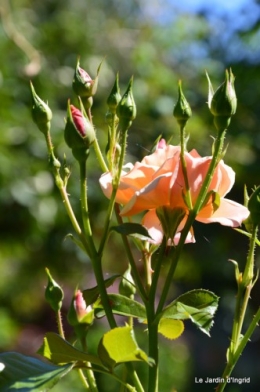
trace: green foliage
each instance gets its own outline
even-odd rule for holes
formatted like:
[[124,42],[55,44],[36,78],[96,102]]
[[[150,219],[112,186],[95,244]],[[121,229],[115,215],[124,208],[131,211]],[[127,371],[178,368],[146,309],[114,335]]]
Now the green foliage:
[[90,362],[97,365],[102,365],[100,359],[96,356],[85,353],[75,348],[65,340],[55,333],[50,332],[45,335],[43,343],[41,347],[38,351],[38,353],[55,364],[64,364],[74,362],[72,363],[79,362]]
[[213,324],[213,317],[217,309],[218,303],[218,297],[213,293],[206,290],[201,289],[197,289],[186,293],[180,296],[165,308],[163,312],[158,317],[178,319],[183,320],[190,319],[200,330],[208,335],[211,328]]
[[[126,316],[134,317],[142,319],[146,319],[146,314],[145,307],[140,303],[134,300],[119,294],[109,294],[108,296],[110,301],[110,305],[114,313],[119,315]],[[104,316],[104,309],[100,300],[99,300],[94,304],[95,316],[99,318]]]
[[130,326],[125,326],[112,329],[105,334],[100,342],[98,349],[99,356],[104,364],[109,368],[112,369],[114,366],[123,362],[140,361],[144,361],[151,365],[153,364],[153,360],[147,357],[144,351],[139,348],[135,340],[133,330]]
[[15,391],[25,392],[28,391],[41,391],[43,392],[50,389],[64,376],[72,369],[73,365],[71,364],[67,364],[63,366],[55,366],[41,361],[35,358],[29,357],[18,353],[10,352],[8,353],[0,353],[0,367],[3,363],[4,368],[0,373],[0,388],[2,392]]

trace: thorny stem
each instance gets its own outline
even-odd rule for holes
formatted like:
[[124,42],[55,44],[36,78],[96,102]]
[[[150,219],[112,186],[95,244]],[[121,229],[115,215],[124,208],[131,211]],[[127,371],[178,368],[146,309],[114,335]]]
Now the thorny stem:
[[186,148],[185,143],[185,127],[183,126],[181,126],[180,131],[180,137],[181,155],[180,153],[181,160],[182,170],[184,178],[185,186],[185,193],[189,209],[191,210],[192,208],[192,200],[190,191],[190,187],[188,179],[187,168],[187,166],[185,158],[185,152]]
[[57,322],[58,330],[59,335],[64,339],[65,339],[65,336],[63,328],[62,319],[61,312],[59,309],[56,313],[56,318]]
[[215,141],[215,147],[213,155],[206,175],[204,180],[199,194],[195,204],[193,208],[190,212],[184,228],[182,231],[180,239],[178,244],[176,247],[171,264],[160,299],[156,314],[159,314],[163,309],[174,274],[176,268],[187,236],[191,227],[194,222],[197,215],[202,207],[205,200],[207,196],[208,189],[210,185],[215,169],[221,158],[224,143],[225,131],[221,131],[223,132],[219,132]]
[[227,364],[222,376],[225,381],[219,384],[216,391],[220,392],[224,391],[228,378],[231,374],[242,352],[256,327],[260,317],[260,308],[258,311],[244,335],[241,335],[247,308],[248,302],[250,298],[250,294],[254,284],[253,280],[254,268],[254,252],[256,243],[258,227],[254,225],[251,233],[249,249],[247,260],[243,276],[239,275],[237,278],[238,290],[232,333],[230,345],[227,352]]

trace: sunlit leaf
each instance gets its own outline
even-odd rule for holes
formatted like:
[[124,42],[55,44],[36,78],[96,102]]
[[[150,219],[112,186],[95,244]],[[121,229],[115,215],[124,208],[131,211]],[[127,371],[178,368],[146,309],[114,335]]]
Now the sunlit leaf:
[[73,368],[73,364],[68,364],[61,366],[57,366],[45,363],[35,358],[27,356],[14,352],[9,352],[0,354],[0,362],[4,365],[4,369],[0,373],[0,388],[1,392],[20,391],[20,392],[39,391],[46,391],[50,389],[65,375]]
[[162,318],[159,323],[158,330],[158,332],[164,336],[165,337],[171,340],[178,338],[183,333],[184,329],[184,323],[180,320],[176,320],[172,319]]
[[[134,300],[119,294],[109,294],[108,296],[110,301],[110,305],[112,309],[113,313],[124,316],[128,316],[133,317],[144,319],[147,317],[145,307],[140,303]],[[93,307],[95,312],[95,316],[98,318],[105,316],[105,312],[101,302],[101,300],[100,300],[95,303]]]
[[79,350],[74,347],[69,343],[58,335],[54,333],[50,332],[45,335],[43,343],[38,352],[40,354],[52,362],[56,364],[62,364],[74,362],[90,362],[97,365],[102,365],[98,357],[86,353]]
[[196,289],[198,290],[193,290],[182,295],[175,300],[165,308],[163,312],[158,316],[161,318],[169,318],[182,320],[189,319],[198,326],[201,331],[209,335],[209,331],[213,324],[213,318],[218,306],[218,297],[213,293],[209,291],[201,289]]
[[118,327],[111,330],[105,333],[99,344],[98,351],[99,356],[103,363],[108,367],[112,369],[114,366],[120,363],[132,361],[144,361],[151,365],[154,362],[150,359],[149,359],[145,352],[139,348],[136,342],[132,328],[129,325],[124,327]]

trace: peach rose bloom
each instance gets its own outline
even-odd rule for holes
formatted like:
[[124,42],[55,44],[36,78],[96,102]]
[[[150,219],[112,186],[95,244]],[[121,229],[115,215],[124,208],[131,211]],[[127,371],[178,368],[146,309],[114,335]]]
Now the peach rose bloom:
[[[186,204],[183,198],[183,193],[185,190],[185,185],[180,158],[180,147],[169,145],[162,139],[158,144],[156,150],[153,154],[147,156],[140,162],[136,162],[135,165],[129,164],[124,167],[116,197],[116,202],[122,204],[123,208],[121,212],[121,216],[131,216],[139,213],[143,211],[147,211],[142,220],[142,224],[146,227],[155,244],[160,244],[163,237],[163,233],[161,224],[156,214],[157,207],[167,206],[171,208],[183,208],[186,212],[186,216],[180,224],[173,240],[174,244],[178,243],[180,237],[180,233],[184,226],[189,212]],[[233,185],[235,180],[235,172],[221,160],[215,171],[208,191],[213,191],[218,193],[220,197],[220,203],[218,208],[214,205],[212,196],[210,198],[197,215],[196,220],[203,223],[208,223],[217,222],[223,225],[233,227],[237,227],[248,217],[249,213],[248,209],[242,205],[225,198],[225,195],[229,192]],[[213,157],[202,157],[194,150],[185,153],[185,159],[187,167],[187,173],[192,202],[194,206],[211,161]],[[107,172],[100,177],[100,185],[105,195],[109,198],[112,192],[112,180],[111,173]],[[195,242],[192,229],[187,237],[185,242]],[[125,171],[128,167],[129,171]]]

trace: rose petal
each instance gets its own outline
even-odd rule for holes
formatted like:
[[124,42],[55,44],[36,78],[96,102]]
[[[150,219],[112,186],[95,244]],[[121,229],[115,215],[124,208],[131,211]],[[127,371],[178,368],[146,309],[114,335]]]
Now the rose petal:
[[202,217],[199,212],[196,220],[204,223],[210,223],[217,222],[225,226],[236,227],[240,226],[244,220],[248,217],[249,213],[248,209],[242,205],[231,200],[222,198],[221,201],[220,206],[210,217],[206,218]]

